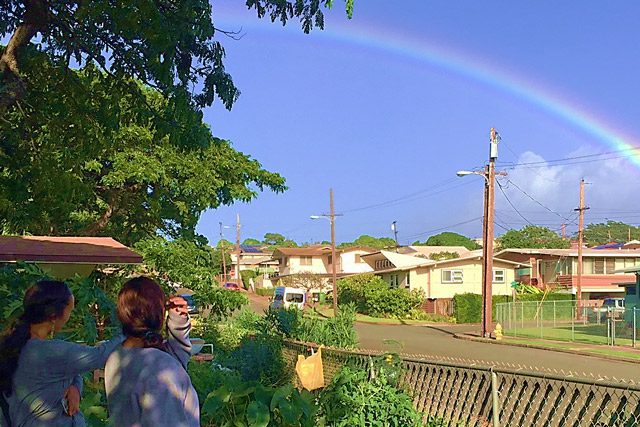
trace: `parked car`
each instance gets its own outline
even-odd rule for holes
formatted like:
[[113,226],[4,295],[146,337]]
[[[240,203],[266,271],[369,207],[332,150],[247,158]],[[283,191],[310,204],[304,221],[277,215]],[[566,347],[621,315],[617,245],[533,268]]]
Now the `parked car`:
[[306,294],[304,289],[293,288],[289,287],[275,287],[274,296],[269,308],[276,309],[295,307],[303,310],[306,302]]
[[188,312],[190,314],[198,314],[199,310],[196,304],[192,294],[183,294],[179,296],[186,300],[187,304]]
[[232,282],[228,282],[223,285],[223,287],[224,289],[236,291],[240,291],[241,289],[238,285],[237,283]]
[[594,310],[602,319],[608,316],[618,318],[624,314],[625,310],[624,302],[624,298],[606,298],[603,302],[602,306],[594,308]]

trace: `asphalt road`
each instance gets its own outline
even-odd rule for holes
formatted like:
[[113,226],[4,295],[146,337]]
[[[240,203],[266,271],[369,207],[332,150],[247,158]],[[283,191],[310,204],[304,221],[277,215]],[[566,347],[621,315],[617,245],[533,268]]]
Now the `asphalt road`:
[[414,326],[378,325],[358,323],[356,327],[359,337],[361,348],[366,349],[391,351],[409,354],[423,354],[430,357],[455,358],[459,363],[468,364],[478,363],[485,365],[494,365],[515,364],[553,370],[561,370],[575,372],[577,376],[590,378],[590,376],[631,379],[640,382],[640,363],[636,363],[607,360],[589,356],[584,356],[551,351],[501,345],[464,340],[453,337],[453,333],[468,332],[476,332],[477,326],[461,325],[446,325],[434,327],[424,326]]

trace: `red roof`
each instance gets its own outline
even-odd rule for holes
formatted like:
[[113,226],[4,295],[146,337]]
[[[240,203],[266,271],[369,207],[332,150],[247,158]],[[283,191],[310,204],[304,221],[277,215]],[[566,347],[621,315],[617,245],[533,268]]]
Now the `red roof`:
[[39,236],[0,236],[0,262],[13,262],[17,261],[32,262],[63,263],[90,264],[137,264],[142,262],[142,257],[124,245],[109,237],[61,237]]

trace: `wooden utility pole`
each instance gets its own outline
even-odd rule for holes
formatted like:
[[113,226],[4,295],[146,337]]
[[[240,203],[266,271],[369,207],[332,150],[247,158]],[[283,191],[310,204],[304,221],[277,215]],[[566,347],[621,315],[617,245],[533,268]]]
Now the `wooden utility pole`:
[[565,240],[566,240],[566,226],[568,225],[563,223],[561,226],[561,231],[562,239]]
[[483,303],[482,318],[482,337],[489,337],[493,329],[492,320],[492,294],[493,272],[493,251],[494,229],[495,191],[495,161],[497,158],[497,149],[499,138],[498,134],[495,128],[491,128],[490,135],[490,148],[489,163],[485,169],[485,204],[483,227],[483,269],[482,292]]
[[220,247],[222,259],[223,269],[222,274],[222,278],[221,282],[223,287],[226,280],[226,262],[224,248],[224,247],[223,224],[221,220],[219,223],[220,231]]
[[576,288],[577,310],[577,317],[578,319],[582,318],[581,308],[582,292],[583,259],[583,243],[584,221],[584,211],[590,208],[584,207],[584,179],[581,179],[580,186],[579,207],[575,210],[579,212],[578,246],[578,258]]
[[335,216],[334,205],[333,190],[334,189],[330,188],[330,214],[331,236],[332,263],[332,282],[333,300],[333,304],[334,316],[337,316],[338,310],[338,298],[336,276],[336,269],[337,261],[336,257],[335,232]]
[[236,282],[238,286],[242,286],[240,274],[240,259],[241,255],[240,240],[240,231],[241,227],[240,218],[239,214],[237,214],[236,223]]

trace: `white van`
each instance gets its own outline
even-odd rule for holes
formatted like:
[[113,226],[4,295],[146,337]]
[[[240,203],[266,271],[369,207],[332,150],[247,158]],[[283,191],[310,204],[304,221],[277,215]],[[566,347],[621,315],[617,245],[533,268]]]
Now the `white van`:
[[270,305],[272,309],[288,308],[293,306],[303,310],[306,302],[306,293],[304,289],[301,289],[289,287],[276,287],[274,293],[274,298]]

